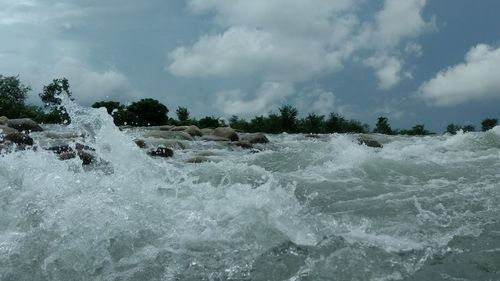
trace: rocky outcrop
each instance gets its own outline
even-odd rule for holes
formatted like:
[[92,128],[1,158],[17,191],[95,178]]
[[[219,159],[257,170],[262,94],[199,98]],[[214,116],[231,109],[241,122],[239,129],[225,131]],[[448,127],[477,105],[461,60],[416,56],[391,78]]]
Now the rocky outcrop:
[[146,146],[147,146],[145,141],[141,139],[135,139],[133,140],[136,145],[140,148],[146,148]]
[[239,137],[236,131],[233,129],[229,127],[218,127],[213,131],[213,135],[220,137],[226,138],[232,141],[238,141],[239,139]]
[[246,141],[252,144],[261,143],[269,143],[269,139],[262,133],[251,133],[253,134],[248,134],[242,135],[241,139],[242,141]]
[[183,131],[194,137],[197,136],[202,137],[200,136],[204,136],[203,135],[202,131],[196,126],[193,125],[189,126]]
[[367,136],[364,135],[360,135],[357,140],[359,145],[365,145],[369,147],[378,148],[382,148],[383,146],[382,144],[375,140]]
[[43,129],[39,124],[28,118],[23,118],[19,119],[9,119],[8,122],[8,126],[17,130],[22,131],[34,132],[39,131],[43,131]]
[[253,146],[250,142],[244,141],[239,141],[232,143],[232,145],[243,148],[244,149],[252,149],[253,147]]
[[0,125],[7,125],[9,120],[8,118],[4,116],[0,116]]
[[186,132],[172,131],[164,131],[152,130],[150,131],[146,131],[143,136],[147,138],[149,137],[156,138],[169,139],[188,140],[192,141],[193,137],[187,133]]
[[202,132],[202,135],[213,135],[214,129],[208,128],[204,128],[202,129],[199,130]]

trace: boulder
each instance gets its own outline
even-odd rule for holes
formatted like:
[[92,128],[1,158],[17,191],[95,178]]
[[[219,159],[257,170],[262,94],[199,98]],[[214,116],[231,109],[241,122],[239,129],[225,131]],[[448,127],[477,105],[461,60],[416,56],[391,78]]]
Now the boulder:
[[180,150],[186,149],[186,147],[184,143],[178,140],[165,140],[158,143],[160,144],[159,146],[165,147],[173,149]]
[[76,157],[76,153],[73,151],[67,151],[59,153],[58,152],[59,157],[58,155],[59,160],[64,160],[62,161],[72,159]]
[[85,136],[85,134],[72,132],[59,133],[51,132],[46,132],[45,135],[47,138],[56,139],[69,139],[83,137]]
[[17,133],[18,131],[18,130],[2,125],[0,125],[0,135],[6,135],[14,133]]
[[229,127],[219,127],[214,130],[213,135],[220,137],[226,138],[232,141],[238,141],[239,139],[238,135],[235,130]]
[[213,135],[214,129],[208,128],[204,128],[202,129],[199,130],[202,132],[202,135]]
[[169,148],[165,147],[159,147],[155,150],[153,150],[148,153],[148,155],[156,157],[161,157],[165,158],[172,157],[173,155],[173,150]]
[[235,147],[236,146],[240,147],[244,149],[252,149],[253,147],[253,146],[250,142],[244,141],[240,141],[232,143]]
[[89,165],[95,162],[95,156],[91,153],[87,151],[83,150],[79,150],[78,149],[77,154],[81,161],[82,159],[82,165]]
[[60,154],[73,151],[73,149],[68,145],[60,145],[56,146],[52,146],[47,148],[47,150],[51,151],[57,154]]
[[378,148],[382,148],[383,146],[382,144],[375,140],[367,136],[362,136],[364,135],[360,136],[359,136],[357,140],[359,145],[365,145],[369,147]]
[[146,137],[158,138],[167,139],[189,140],[192,141],[193,137],[186,132],[168,131],[150,130],[152,131],[146,131],[143,136]]
[[261,143],[269,143],[269,139],[262,133],[253,133],[251,134],[246,134],[241,137],[242,142],[243,141],[246,141],[252,144]]
[[12,142],[13,143],[20,145],[29,145],[29,146],[33,145],[33,139],[28,135],[20,132],[16,132],[14,133],[6,134],[4,138],[4,139]]
[[0,125],[7,125],[9,120],[7,117],[3,116],[1,116],[0,119]]
[[173,126],[175,127],[171,127],[170,130],[171,131],[184,131],[190,127],[188,126]]
[[43,131],[43,129],[39,124],[28,118],[22,118],[18,119],[9,119],[8,122],[8,126],[12,128],[16,129],[20,131],[28,131],[32,132],[39,131]]
[[147,146],[145,141],[141,139],[135,139],[132,141],[134,141],[136,145],[140,148],[146,148],[146,146]]
[[231,141],[227,138],[221,137],[213,135],[205,135],[200,138],[200,139],[204,141]]
[[189,126],[183,131],[194,137],[195,136],[199,136],[199,137],[203,136],[203,135],[202,131],[196,126],[193,125]]

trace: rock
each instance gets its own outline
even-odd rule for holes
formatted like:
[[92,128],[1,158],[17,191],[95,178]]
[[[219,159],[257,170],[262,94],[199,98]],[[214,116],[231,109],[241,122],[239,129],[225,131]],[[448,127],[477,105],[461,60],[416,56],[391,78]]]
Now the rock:
[[204,128],[199,130],[202,132],[202,135],[213,135],[213,133],[214,129],[208,128]]
[[161,146],[173,149],[180,150],[186,149],[186,148],[185,144],[178,140],[165,140],[160,142],[160,146]]
[[211,151],[202,151],[196,154],[198,155],[195,156],[200,156],[204,157],[211,156],[215,156],[216,154],[215,152]]
[[147,146],[145,141],[141,139],[135,139],[132,141],[134,141],[136,145],[140,148],[146,148],[146,146]]
[[84,150],[95,151],[95,149],[91,147],[80,143],[76,143],[75,145],[75,149],[78,150]]
[[76,157],[76,153],[73,151],[64,151],[66,152],[62,152],[58,154],[59,156],[58,155],[59,160],[64,160],[62,161],[72,159]]
[[144,133],[144,137],[160,138],[165,139],[171,139],[188,140],[192,141],[193,137],[187,133],[183,132],[169,131],[164,131],[152,130]]
[[157,149],[149,152],[148,155],[157,157],[161,157],[165,158],[172,157],[173,155],[173,150],[169,148],[163,147],[158,147]]
[[199,137],[203,136],[203,135],[202,131],[196,126],[193,125],[189,126],[183,131],[194,137],[195,136],[199,136]]
[[0,134],[2,135],[6,135],[14,133],[17,133],[18,131],[18,130],[2,125],[0,125]]
[[240,147],[244,149],[252,149],[253,147],[253,146],[250,142],[244,141],[237,141],[239,142],[234,142],[233,145]]
[[365,145],[369,147],[378,148],[382,148],[383,146],[382,144],[375,140],[367,136],[362,136],[364,135],[360,136],[359,136],[357,140],[358,140],[358,144],[363,145]]
[[313,138],[317,139],[321,138],[321,136],[316,134],[307,134],[305,135],[304,136],[304,137],[309,138]]
[[239,139],[238,135],[235,130],[229,127],[219,127],[214,130],[213,135],[220,137],[226,138],[232,141],[238,141]]
[[20,131],[28,131],[32,132],[39,131],[43,131],[43,128],[38,124],[32,120],[28,118],[22,118],[20,119],[9,119],[8,122],[8,126],[12,128],[16,129]]
[[9,120],[6,116],[1,116],[0,119],[0,125],[7,125]]
[[211,160],[207,157],[201,156],[195,156],[191,158],[186,161],[188,163],[192,163],[196,164],[197,163],[201,163],[210,161]]
[[246,134],[241,137],[242,142],[243,141],[246,141],[252,144],[261,143],[269,143],[269,139],[262,133],[253,133],[251,134]]
[[29,146],[33,145],[33,139],[28,135],[20,132],[16,132],[14,133],[13,133],[5,135],[4,139],[12,142],[13,143],[20,145],[29,145]]
[[46,132],[45,135],[47,138],[56,139],[67,139],[83,137],[86,135],[84,134],[80,134],[72,132],[62,133]]
[[61,154],[66,152],[70,152],[74,150],[68,145],[60,145],[58,146],[53,146],[46,149],[50,151],[51,151],[57,154]]
[[157,126],[141,127],[137,127],[145,130],[152,130],[167,131],[171,130],[174,126],[168,125],[163,125],[161,126]]
[[77,154],[81,161],[82,159],[82,165],[88,165],[92,164],[95,160],[95,156],[91,153],[87,151],[83,150],[79,150],[78,149]]
[[205,135],[200,138],[200,139],[204,141],[231,141],[227,138],[221,137],[213,135]]
[[170,130],[171,131],[184,131],[190,127],[188,126],[173,126],[175,127],[171,127]]

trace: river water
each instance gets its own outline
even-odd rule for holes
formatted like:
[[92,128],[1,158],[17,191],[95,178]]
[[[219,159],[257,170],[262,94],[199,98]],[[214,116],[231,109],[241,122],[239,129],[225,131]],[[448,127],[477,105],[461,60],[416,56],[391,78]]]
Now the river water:
[[[425,137],[371,136],[385,145],[380,150],[357,144],[355,135],[327,135],[316,138],[285,134],[269,136],[271,143],[257,146],[254,152],[211,142],[185,142],[186,150],[176,150],[173,158],[152,158],[139,149],[132,141],[141,130],[118,130],[104,110],[87,109],[72,104],[67,106],[73,121],[69,127],[50,127],[52,131],[65,130],[87,134],[79,141],[95,148],[102,161],[92,168],[83,167],[78,159],[60,161],[53,153],[40,149],[0,155],[0,280],[298,280],[500,280],[500,126],[485,132]],[[194,164],[185,161],[202,150],[213,161]],[[40,148],[51,142],[42,132],[33,135]]]

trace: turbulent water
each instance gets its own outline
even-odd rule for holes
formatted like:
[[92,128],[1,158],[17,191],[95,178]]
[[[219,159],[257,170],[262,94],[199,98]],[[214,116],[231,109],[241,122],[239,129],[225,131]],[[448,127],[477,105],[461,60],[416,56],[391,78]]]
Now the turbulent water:
[[[211,142],[186,142],[186,150],[176,150],[173,158],[165,159],[150,158],[131,141],[142,132],[134,130],[120,131],[104,111],[67,105],[73,121],[70,126],[49,128],[87,134],[82,141],[96,149],[103,163],[92,168],[83,168],[79,159],[60,161],[53,153],[40,149],[0,155],[0,280],[340,280],[500,280],[500,126],[487,132],[425,137],[400,137],[372,136],[385,145],[381,150],[356,144],[356,135],[326,135],[314,140],[297,134],[269,136],[271,143],[258,146],[257,154]],[[199,151],[212,151],[211,162],[191,164],[185,161]],[[49,145],[49,139],[40,133],[33,135],[40,148]]]

